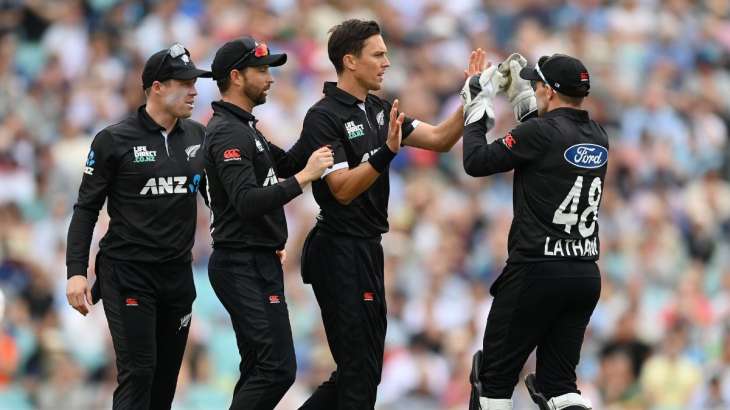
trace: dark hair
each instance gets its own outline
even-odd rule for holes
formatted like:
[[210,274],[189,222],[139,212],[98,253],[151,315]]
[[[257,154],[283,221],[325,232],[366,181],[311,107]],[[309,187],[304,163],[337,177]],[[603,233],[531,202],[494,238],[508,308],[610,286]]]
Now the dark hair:
[[343,57],[348,54],[359,56],[364,46],[364,42],[373,35],[377,35],[381,33],[378,23],[374,21],[366,21],[355,19],[349,19],[335,26],[329,31],[331,34],[328,43],[328,55],[338,74],[344,72]]
[[570,105],[577,107],[581,106],[585,97],[580,97],[568,96],[568,95],[557,92],[558,98],[564,102]]
[[229,71],[228,75],[216,80],[216,83],[220,93],[222,94],[226,92],[230,87],[230,73]]

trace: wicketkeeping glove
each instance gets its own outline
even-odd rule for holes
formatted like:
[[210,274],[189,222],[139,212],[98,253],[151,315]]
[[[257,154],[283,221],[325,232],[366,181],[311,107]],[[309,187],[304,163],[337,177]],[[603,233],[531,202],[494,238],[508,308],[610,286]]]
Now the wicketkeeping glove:
[[527,65],[527,61],[524,57],[517,53],[513,53],[503,62],[499,66],[500,73],[504,75],[507,80],[500,91],[505,92],[512,106],[516,120],[520,122],[531,113],[537,110],[537,104],[534,91],[531,86],[529,81],[522,79],[519,75],[520,70]]
[[463,101],[463,108],[464,112],[465,126],[484,119],[486,120],[487,131],[493,127],[495,120],[495,116],[493,104],[493,100],[499,89],[500,82],[504,81],[504,77],[498,71],[496,66],[492,66],[482,71],[481,75],[474,75],[468,78],[465,83],[460,94]]

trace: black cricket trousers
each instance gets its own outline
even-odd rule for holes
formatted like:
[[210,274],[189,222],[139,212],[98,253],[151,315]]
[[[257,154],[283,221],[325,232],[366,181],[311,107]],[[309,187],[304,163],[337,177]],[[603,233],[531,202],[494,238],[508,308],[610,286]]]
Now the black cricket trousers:
[[296,361],[288,311],[285,299],[282,266],[274,250],[236,250],[215,248],[209,262],[209,277],[214,291],[230,315],[241,360],[239,367],[241,375],[234,389],[230,410],[272,410],[294,382],[296,374]]
[[578,261],[563,260],[546,262],[507,265],[491,289],[494,299],[487,321],[483,342],[483,360],[480,378],[483,388],[482,397],[510,399],[524,364],[533,350],[537,347],[536,388],[548,398],[569,393],[580,393],[576,385],[575,369],[579,361],[584,334],[600,295],[601,286],[600,273],[596,263],[591,261]]
[[305,283],[311,283],[320,308],[329,346],[337,367],[329,379],[320,385],[300,409],[307,410],[332,410],[373,409],[376,401],[377,387],[381,378],[386,330],[386,304],[383,280],[383,252],[379,237],[366,239],[327,233],[315,227],[305,242],[302,259],[302,272]]
[[173,400],[190,326],[192,304],[196,295],[190,262],[142,263],[113,259],[100,255],[97,259],[97,270],[101,296],[116,355],[117,377],[118,385],[113,394],[113,410],[139,409],[144,410],[170,409]]

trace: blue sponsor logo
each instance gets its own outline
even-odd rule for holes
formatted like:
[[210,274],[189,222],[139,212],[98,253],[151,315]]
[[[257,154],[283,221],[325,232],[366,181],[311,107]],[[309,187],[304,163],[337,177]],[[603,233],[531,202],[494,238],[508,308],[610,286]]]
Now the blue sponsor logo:
[[93,149],[89,151],[86,163],[87,168],[88,167],[93,167],[95,163],[95,153]]
[[199,174],[195,174],[193,178],[193,183],[191,184],[189,184],[189,189],[191,193],[194,193],[198,191],[199,184],[201,179],[201,175]]
[[608,152],[606,148],[600,145],[584,143],[573,145],[564,152],[564,158],[570,163],[578,167],[583,168],[592,169],[599,168],[606,164],[608,157]]

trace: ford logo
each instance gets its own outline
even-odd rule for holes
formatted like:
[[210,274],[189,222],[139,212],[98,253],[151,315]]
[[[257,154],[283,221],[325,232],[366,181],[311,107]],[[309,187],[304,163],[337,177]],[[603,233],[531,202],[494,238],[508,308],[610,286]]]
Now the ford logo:
[[570,147],[564,152],[564,158],[570,163],[578,167],[592,169],[599,168],[606,164],[608,157],[608,152],[606,148],[600,145],[584,143],[585,144],[577,144]]

